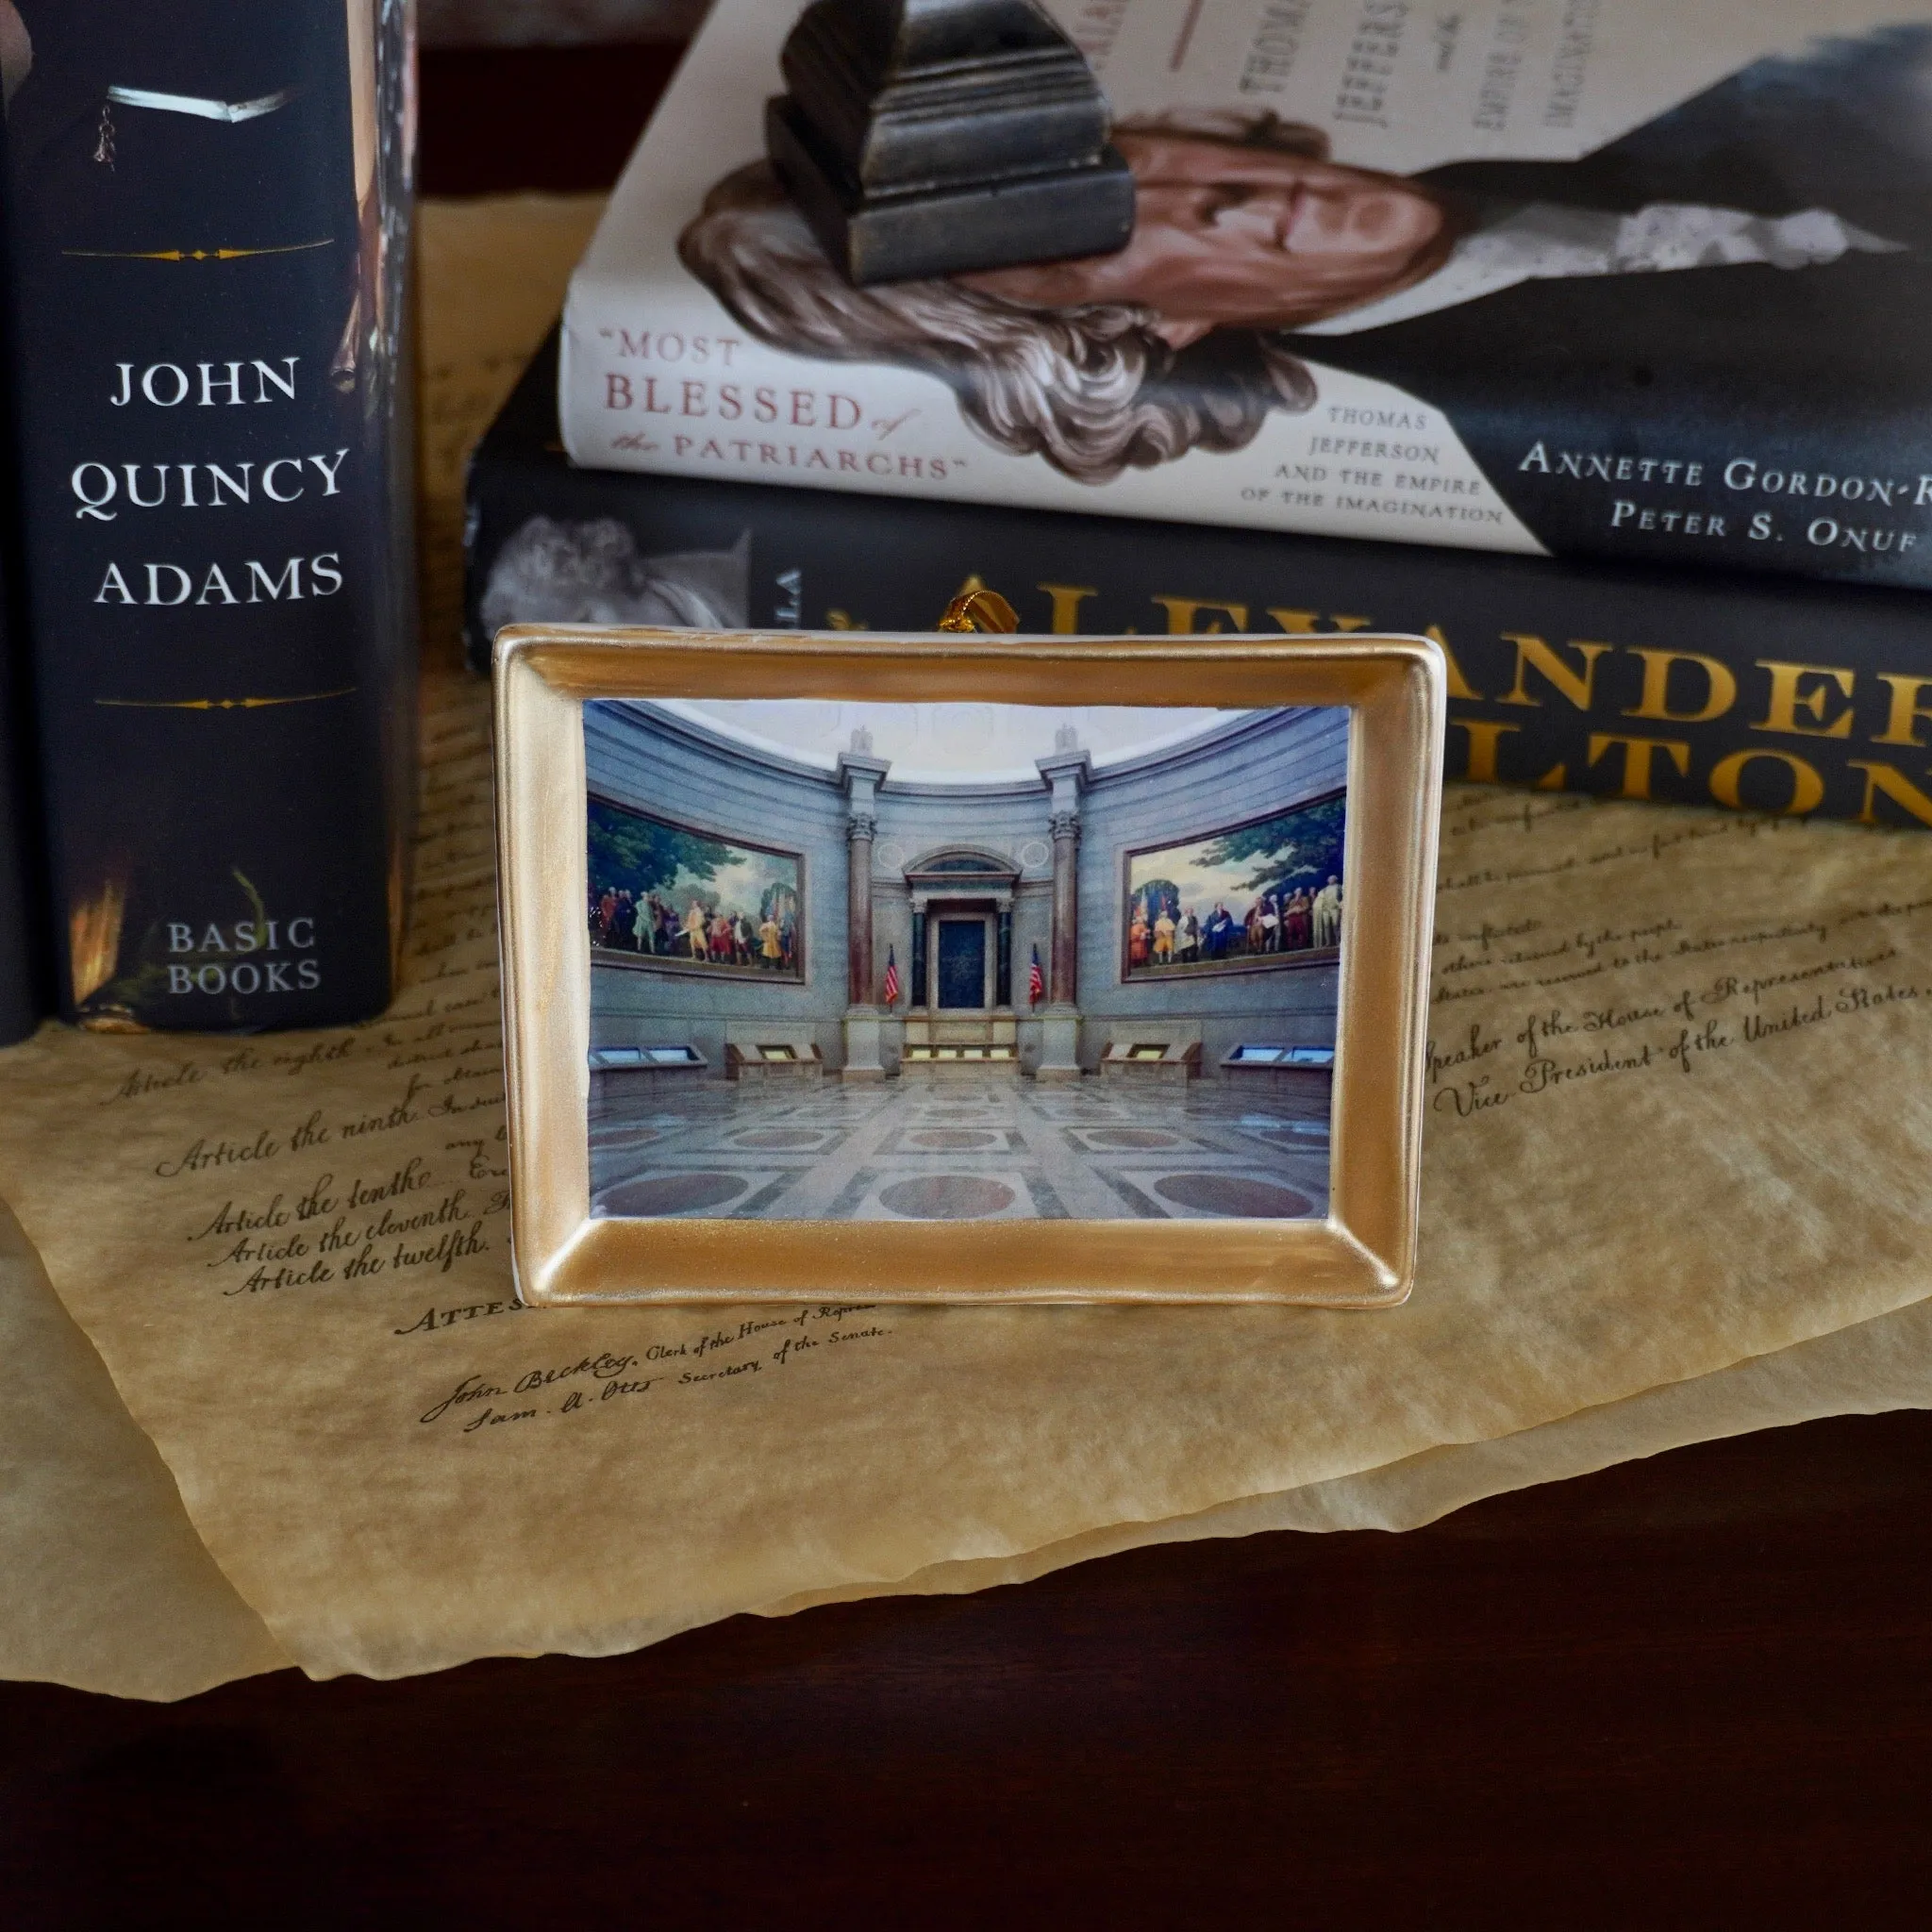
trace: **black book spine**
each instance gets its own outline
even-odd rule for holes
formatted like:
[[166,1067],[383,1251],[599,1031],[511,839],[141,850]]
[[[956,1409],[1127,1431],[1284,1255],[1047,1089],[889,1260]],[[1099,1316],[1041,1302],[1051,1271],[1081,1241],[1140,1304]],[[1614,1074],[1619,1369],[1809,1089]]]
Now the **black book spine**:
[[1392,631],[1434,635],[1452,659],[1448,769],[1453,776],[1646,799],[1932,827],[1932,600],[1919,592],[1662,567],[1542,559],[925,501],[893,500],[572,468],[557,434],[554,340],[533,364],[472,460],[467,635],[472,666],[485,671],[494,629],[510,620],[929,630],[952,595],[974,579],[1001,591],[1038,632]]
[[[53,1008],[52,958],[48,943],[43,854],[30,720],[31,694],[25,646],[24,581],[19,563],[19,511],[12,385],[0,386],[0,1046],[26,1038]],[[11,366],[10,343],[4,303],[0,303],[0,368]],[[5,260],[4,199],[0,199],[0,262]],[[4,151],[0,151],[0,180],[4,180]]]
[[41,900],[35,862],[38,841],[31,829],[36,816],[28,785],[25,677],[15,651],[19,631],[11,610],[4,608],[5,588],[0,585],[0,1046],[31,1034],[48,1007]]
[[389,0],[184,0],[161,17],[137,0],[16,0],[32,60],[9,92],[8,137],[25,548],[51,874],[65,1012],[92,1026],[244,1030],[339,1023],[378,1012],[391,996],[404,897],[414,692],[408,394],[400,389],[411,158],[404,151],[410,9]]

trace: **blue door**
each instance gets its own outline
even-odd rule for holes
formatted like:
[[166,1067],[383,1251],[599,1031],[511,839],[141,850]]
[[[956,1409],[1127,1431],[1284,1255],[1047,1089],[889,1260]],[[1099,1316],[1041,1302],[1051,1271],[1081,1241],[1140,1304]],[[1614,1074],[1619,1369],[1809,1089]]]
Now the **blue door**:
[[943,1008],[985,1009],[985,925],[982,920],[941,920],[938,925],[938,1005]]

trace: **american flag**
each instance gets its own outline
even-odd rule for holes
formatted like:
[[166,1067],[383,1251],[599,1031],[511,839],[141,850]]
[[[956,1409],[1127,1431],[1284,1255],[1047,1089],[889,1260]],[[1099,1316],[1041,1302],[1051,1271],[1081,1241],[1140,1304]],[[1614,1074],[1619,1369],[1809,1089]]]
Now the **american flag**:
[[889,958],[884,978],[883,991],[885,1004],[890,1008],[899,999],[900,986],[895,960],[895,950],[889,947]]
[[1029,1004],[1036,1004],[1043,997],[1045,987],[1037,943],[1032,950],[1028,979],[1028,989]]

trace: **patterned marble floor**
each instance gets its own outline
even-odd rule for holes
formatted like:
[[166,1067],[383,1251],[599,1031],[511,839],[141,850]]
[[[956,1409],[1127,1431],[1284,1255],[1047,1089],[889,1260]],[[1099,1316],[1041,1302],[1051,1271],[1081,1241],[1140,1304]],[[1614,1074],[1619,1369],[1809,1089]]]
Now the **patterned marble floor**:
[[1030,1079],[994,1072],[848,1088],[831,1080],[788,1093],[713,1082],[612,1096],[591,1114],[591,1210],[598,1215],[856,1220],[1305,1218],[1326,1213],[1329,1139],[1326,1116],[1274,1095],[1258,1098],[1202,1080],[1185,1090],[1132,1091],[1092,1077],[1074,1086],[1039,1086]]

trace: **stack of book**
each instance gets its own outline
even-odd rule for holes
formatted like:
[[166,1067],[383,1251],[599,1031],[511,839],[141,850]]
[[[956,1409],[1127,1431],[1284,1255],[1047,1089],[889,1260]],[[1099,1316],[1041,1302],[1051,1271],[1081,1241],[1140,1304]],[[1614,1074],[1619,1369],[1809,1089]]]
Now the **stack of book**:
[[7,103],[8,625],[0,678],[0,1042],[21,1037],[51,1007],[91,1027],[243,1030],[339,1022],[380,1011],[393,991],[413,792],[414,642],[408,386],[404,330],[411,162],[409,8],[391,0],[178,0],[162,21],[136,0],[0,0],[0,75]]
[[924,630],[961,588],[981,581],[1014,603],[1027,629],[1064,633],[1400,630],[1435,636],[1449,657],[1453,776],[1907,826],[1932,824],[1932,9],[1909,0],[1711,0],[1691,19],[1666,0],[1477,0],[1438,16],[1384,0],[1048,0],[1105,86],[1138,191],[1134,238],[1118,255],[855,288],[833,265],[762,155],[792,9],[719,0],[619,186],[572,287],[563,321],[475,455],[470,480],[469,652],[484,671],[495,629],[511,621]]

